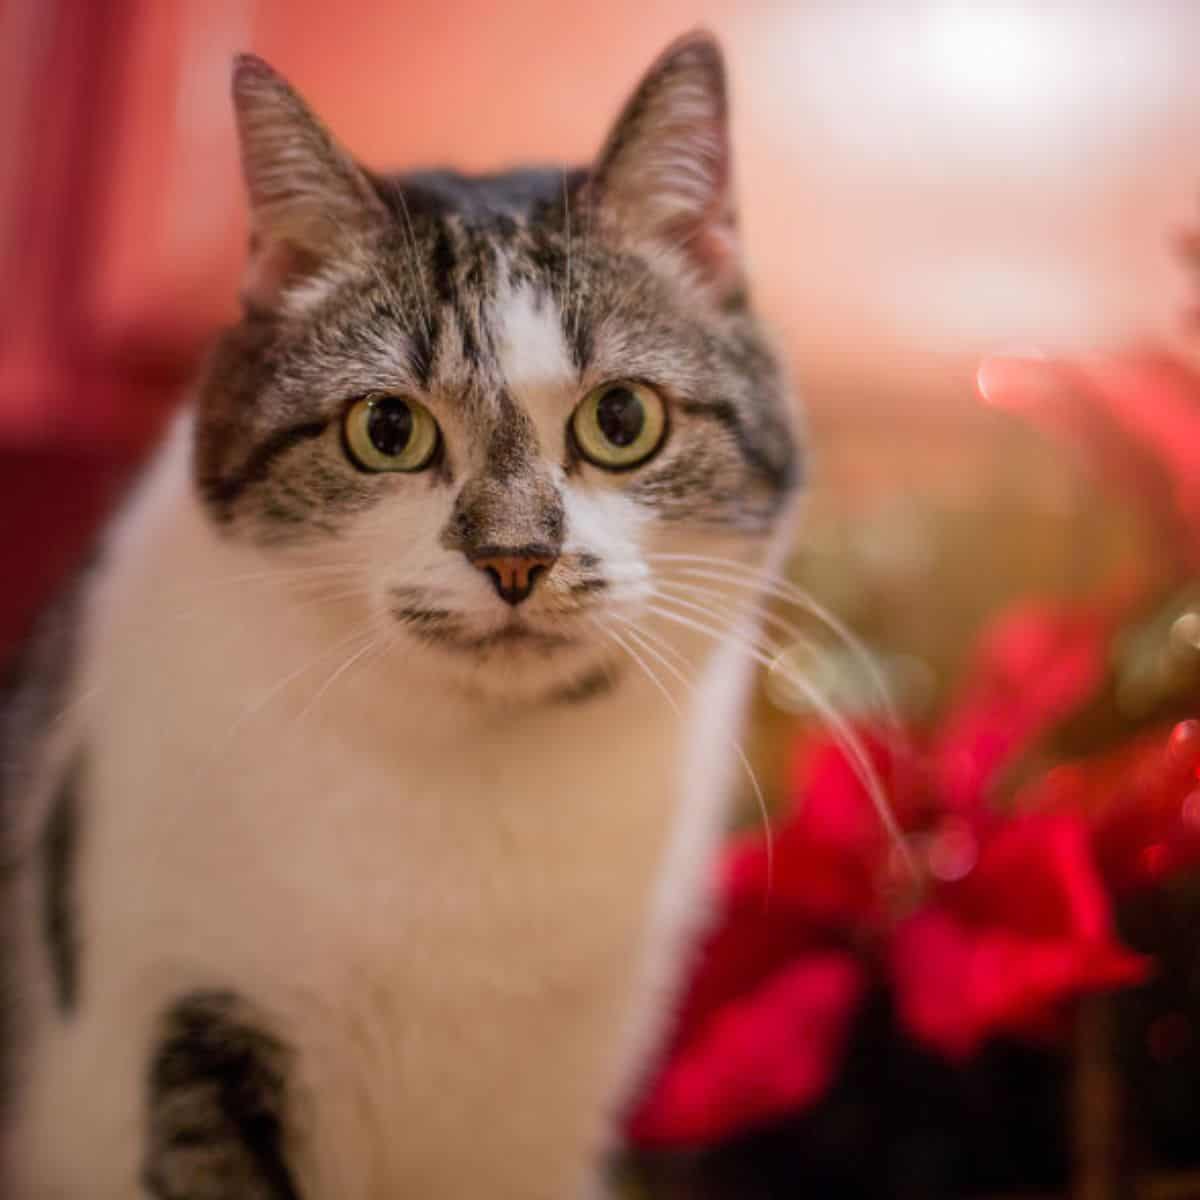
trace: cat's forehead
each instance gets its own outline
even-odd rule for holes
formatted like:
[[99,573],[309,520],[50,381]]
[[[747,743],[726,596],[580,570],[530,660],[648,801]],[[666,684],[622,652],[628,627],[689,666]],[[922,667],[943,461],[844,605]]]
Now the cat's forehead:
[[299,340],[284,369],[289,395],[304,394],[306,403],[328,409],[346,396],[392,389],[431,398],[437,412],[459,419],[472,434],[488,435],[498,421],[511,422],[515,409],[550,427],[562,421],[564,405],[575,402],[585,388],[618,376],[668,384],[684,395],[707,370],[708,340],[694,322],[684,318],[670,289],[638,257],[598,235],[581,196],[582,174],[560,170],[520,170],[496,176],[468,177],[444,171],[376,180],[393,218],[365,258],[343,260],[295,300]]
[[395,217],[389,266],[394,287],[405,299],[407,357],[417,385],[430,392],[445,392],[472,398],[477,409],[500,390],[519,403],[534,401],[549,389],[569,387],[577,381],[582,363],[578,346],[572,344],[565,309],[571,299],[570,175],[561,171],[521,170],[493,176],[465,177],[449,172],[427,172],[381,181],[381,188]]
[[535,411],[548,396],[577,385],[580,365],[573,356],[568,344],[561,306],[553,293],[539,289],[533,283],[508,276],[497,292],[486,315],[491,329],[497,375],[506,392],[525,407]]

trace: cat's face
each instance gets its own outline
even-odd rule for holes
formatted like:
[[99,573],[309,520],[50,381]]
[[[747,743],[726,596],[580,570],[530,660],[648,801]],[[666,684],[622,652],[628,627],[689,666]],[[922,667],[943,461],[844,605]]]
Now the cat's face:
[[392,178],[369,175],[340,150],[277,75],[254,59],[241,63],[234,84],[255,221],[245,319],[220,345],[201,397],[195,461],[200,492],[223,529],[311,576],[338,579],[337,596],[360,602],[373,624],[484,686],[587,692],[610,667],[616,635],[651,609],[674,554],[708,554],[755,563],[781,520],[797,474],[785,381],[748,309],[733,233],[722,67],[712,42],[694,37],[671,48],[644,80],[590,172],[526,171],[479,179],[433,173]]

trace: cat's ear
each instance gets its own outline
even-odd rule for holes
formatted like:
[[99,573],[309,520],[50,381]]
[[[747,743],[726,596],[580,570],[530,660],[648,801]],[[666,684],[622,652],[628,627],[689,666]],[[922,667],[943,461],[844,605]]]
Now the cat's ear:
[[243,287],[243,298],[250,308],[271,308],[285,288],[316,272],[332,256],[347,251],[365,231],[385,216],[383,204],[364,172],[337,143],[286,80],[260,58],[239,54],[233,66],[232,89],[243,171],[250,204],[250,255]]
[[620,114],[593,169],[590,186],[601,211],[613,219],[620,230],[634,238],[677,248],[707,280],[722,290],[738,286],[740,259],[735,216],[725,74],[722,52],[714,38],[706,32],[693,32],[673,42],[650,68]]

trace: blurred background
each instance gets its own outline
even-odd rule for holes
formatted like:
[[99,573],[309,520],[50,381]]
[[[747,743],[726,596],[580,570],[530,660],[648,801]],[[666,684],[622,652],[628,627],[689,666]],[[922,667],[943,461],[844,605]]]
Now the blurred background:
[[[861,882],[879,908],[803,901],[752,968],[726,972],[720,955],[745,939],[734,892],[761,846],[736,842],[724,867],[731,912],[684,1017],[663,1075],[633,1118],[632,1192],[657,1196],[1200,1195],[1200,1049],[1192,1032],[1200,974],[1190,877],[1200,805],[1192,759],[1200,706],[1200,340],[1192,321],[1195,245],[1188,233],[1200,191],[1200,6],[1188,1],[885,0],[874,3],[607,3],[339,0],[2,0],[0,25],[0,654],[9,651],[152,443],[220,323],[233,318],[245,229],[228,94],[229,56],[252,48],[289,76],[354,153],[374,166],[586,161],[639,74],[668,39],[698,23],[718,31],[729,53],[743,228],[759,304],[776,328],[802,393],[813,449],[813,485],[790,574],[861,637],[895,702],[889,718],[857,650],[786,602],[776,615],[804,624],[772,649],[803,669],[859,733],[918,852],[918,884],[903,884],[873,835],[833,848],[795,815],[818,789],[837,810],[861,803],[862,781],[829,783],[848,758],[783,671],[763,678],[746,744],[782,828],[794,835],[799,890],[814,871]],[[1022,977],[1021,952],[1064,952],[1004,1001],[979,999],[997,973],[989,936],[1002,938],[1008,978]],[[795,1030],[805,1035],[790,1083],[769,1083],[733,1027],[767,1038],[777,1061]],[[782,972],[832,968],[788,1007],[763,998]],[[1047,884],[1040,913],[1017,920],[1012,894],[1034,877]],[[966,1033],[929,1009],[952,994],[978,1018]],[[928,917],[952,922],[957,950],[921,941]],[[1041,850],[1061,833],[1080,862],[1047,864]],[[911,983],[953,976],[931,999]],[[1023,842],[1024,816],[1048,823]]]

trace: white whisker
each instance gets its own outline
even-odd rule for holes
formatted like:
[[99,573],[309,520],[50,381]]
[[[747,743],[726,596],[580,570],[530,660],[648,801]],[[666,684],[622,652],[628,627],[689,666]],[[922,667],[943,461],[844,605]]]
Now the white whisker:
[[[919,878],[918,868],[892,810],[874,766],[857,734],[815,686],[798,674],[789,672],[787,678],[807,699],[839,741],[849,758],[852,768],[867,792],[888,835],[895,843],[904,862],[915,878]],[[657,604],[650,604],[649,610],[663,618],[717,640],[729,638],[733,631],[706,624]],[[777,668],[776,648],[768,642],[765,649],[760,643],[739,639],[739,646],[756,662],[768,669]],[[684,604],[705,613],[699,606],[659,593],[657,598],[676,604]]]
[[649,560],[679,564],[678,574],[734,585],[744,590],[756,588],[775,598],[795,604],[824,624],[840,639],[855,656],[865,674],[877,692],[888,723],[898,732],[903,728],[887,683],[876,661],[859,638],[837,617],[802,588],[770,571],[751,568],[735,560],[711,556],[675,553],[648,555]]
[[764,625],[775,630],[791,645],[799,645],[823,662],[828,662],[829,654],[824,651],[819,640],[802,632],[796,624],[764,608],[754,598],[736,598],[717,588],[671,579],[660,579],[657,584],[659,590],[682,591],[690,595],[706,597],[722,604],[722,614],[732,618],[740,618],[757,615]]
[[380,646],[381,640],[371,633],[366,644],[337,668],[311,698],[297,716],[296,725],[302,725],[308,716],[316,709],[320,702],[338,680],[368,653]]
[[367,634],[360,630],[340,639],[331,645],[325,647],[316,655],[310,658],[281,678],[251,704],[244,707],[227,731],[223,740],[226,744],[245,723],[251,720],[266,708],[274,698],[282,693],[293,682],[332,655],[355,643]]
[[[766,899],[768,903],[774,884],[774,833],[768,806],[758,778],[741,744],[731,738],[729,745],[737,756],[754,794],[763,829],[766,852]],[[665,657],[664,652],[669,651],[674,658],[686,660],[666,640],[645,630],[639,630],[631,622],[622,620],[622,624],[630,637],[686,687],[695,688],[694,680],[687,677]],[[661,649],[656,649],[653,642],[657,642]]]
[[[887,730],[885,739],[889,749],[888,775],[893,787],[898,790],[903,786],[909,754],[909,741],[906,729],[900,718],[887,682],[875,658],[860,639],[835,615],[821,604],[805,589],[771,571],[750,569],[732,559],[693,554],[663,554],[650,556],[656,560],[679,564],[675,573],[733,586],[743,591],[754,589],[780,602],[792,604],[820,622],[847,648],[878,698]],[[765,618],[769,623],[783,620],[768,613]],[[816,643],[805,641],[806,648],[817,650]]]

